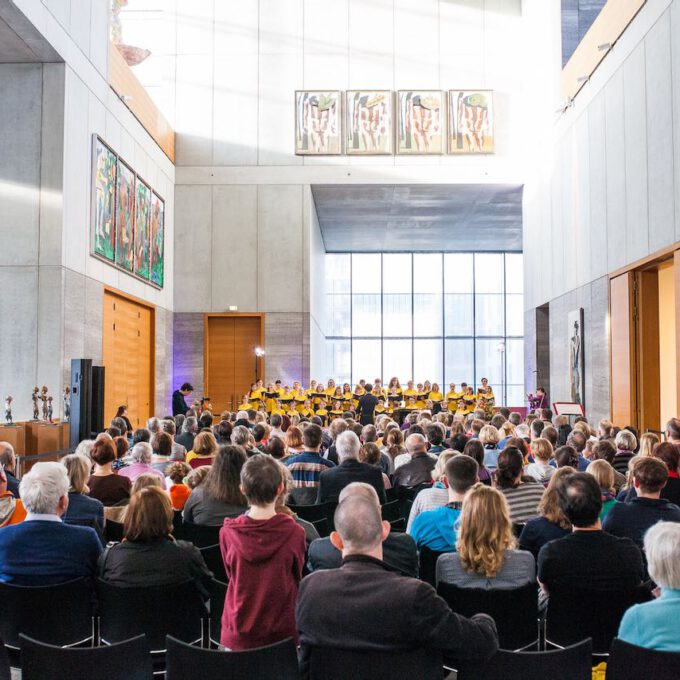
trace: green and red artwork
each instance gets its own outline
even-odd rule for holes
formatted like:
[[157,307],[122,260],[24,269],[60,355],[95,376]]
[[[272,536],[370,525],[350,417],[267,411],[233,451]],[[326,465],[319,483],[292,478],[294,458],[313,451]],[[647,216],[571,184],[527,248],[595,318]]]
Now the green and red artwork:
[[151,247],[151,283],[161,288],[163,287],[164,277],[164,201],[154,192],[152,192],[151,199],[150,229]]
[[94,152],[93,172],[94,180],[94,191],[92,209],[93,236],[92,245],[93,254],[113,263],[115,255],[115,197],[117,157],[102,141],[96,138]]
[[136,181],[135,204],[135,217],[134,270],[136,275],[145,280],[148,281],[150,277],[150,223],[151,201],[151,191],[147,184],[137,176]]
[[134,229],[135,207],[135,174],[122,160],[118,159],[118,176],[116,198],[116,264],[129,272],[134,272]]

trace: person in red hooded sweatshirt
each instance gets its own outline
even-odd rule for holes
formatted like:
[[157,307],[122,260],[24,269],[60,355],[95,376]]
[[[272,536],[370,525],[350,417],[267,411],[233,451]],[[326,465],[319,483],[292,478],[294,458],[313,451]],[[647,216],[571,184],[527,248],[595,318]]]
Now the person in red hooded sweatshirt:
[[297,644],[298,638],[295,617],[295,604],[305,558],[305,532],[289,515],[277,514],[275,507],[277,497],[283,492],[285,484],[278,462],[266,454],[257,454],[246,461],[240,474],[241,490],[249,503],[249,510],[237,518],[226,518],[220,531],[220,547],[228,579],[228,585],[222,618],[221,645],[230,650],[239,651],[269,645],[292,637]]

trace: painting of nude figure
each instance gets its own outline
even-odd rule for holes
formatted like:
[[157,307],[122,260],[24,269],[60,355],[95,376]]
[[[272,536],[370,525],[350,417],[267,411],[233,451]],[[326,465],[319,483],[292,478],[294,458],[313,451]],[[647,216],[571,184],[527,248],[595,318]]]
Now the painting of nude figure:
[[393,106],[392,93],[388,91],[379,91],[349,90],[346,96],[346,153],[350,155],[366,155],[393,154]]
[[295,96],[296,105],[295,120],[295,155],[337,155],[341,153],[342,134],[341,129],[341,91],[296,91]]
[[444,149],[444,103],[442,91],[411,91],[399,90],[398,95],[398,138],[397,153],[402,154],[421,155],[442,154]]
[[493,107],[493,90],[478,90],[474,91],[460,90],[449,90],[449,154],[481,154],[494,152]]

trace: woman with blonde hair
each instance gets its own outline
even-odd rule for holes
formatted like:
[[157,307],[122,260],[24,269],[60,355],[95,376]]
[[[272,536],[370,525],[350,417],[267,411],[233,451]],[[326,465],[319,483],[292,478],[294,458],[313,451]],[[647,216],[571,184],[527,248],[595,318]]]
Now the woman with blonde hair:
[[574,467],[565,466],[556,470],[549,482],[538,508],[539,516],[527,521],[519,537],[519,549],[529,551],[536,559],[542,546],[549,541],[563,537],[571,532],[571,525],[561,508],[559,502],[558,487],[562,484],[564,479],[576,472]]
[[193,468],[199,467],[205,465],[212,465],[217,454],[218,450],[218,445],[215,437],[212,432],[206,431],[202,431],[196,435],[192,450],[187,454],[185,462]]
[[602,509],[600,513],[600,520],[603,521],[606,516],[616,502],[614,484],[614,469],[606,460],[598,459],[589,464],[585,472],[594,476],[598,482],[602,493]]
[[469,490],[465,496],[457,529],[456,552],[442,555],[437,562],[436,573],[437,584],[441,581],[461,587],[491,589],[513,589],[536,581],[535,560],[530,552],[515,549],[516,543],[510,520],[507,502],[502,494],[495,489],[478,483]]
[[525,474],[531,477],[546,487],[550,479],[557,469],[549,464],[553,456],[553,448],[550,442],[546,439],[539,438],[531,442],[530,448],[534,458],[534,462],[525,467]]
[[70,485],[68,493],[69,505],[62,519],[67,523],[90,523],[100,535],[103,535],[104,523],[104,507],[100,501],[87,495],[90,491],[87,485],[92,463],[87,456],[75,453],[67,455],[60,460],[66,469]]
[[479,440],[483,445],[485,450],[484,461],[484,466],[490,470],[494,470],[497,468],[497,464],[499,452],[497,447],[500,440],[500,437],[497,428],[491,425],[484,425],[479,432]]
[[431,473],[432,478],[434,482],[433,487],[443,489],[448,488],[448,484],[445,471],[448,460],[456,455],[462,455],[461,453],[453,450],[444,450],[437,457],[437,461],[435,466]]
[[652,457],[655,446],[661,442],[659,436],[654,433],[646,433],[641,435],[639,443],[640,445],[638,456],[641,457]]

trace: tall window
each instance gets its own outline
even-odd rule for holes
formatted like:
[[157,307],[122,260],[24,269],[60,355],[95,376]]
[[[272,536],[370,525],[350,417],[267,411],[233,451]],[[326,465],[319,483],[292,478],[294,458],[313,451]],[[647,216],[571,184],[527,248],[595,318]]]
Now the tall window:
[[325,259],[327,327],[326,366],[328,375],[312,377],[323,381],[332,376],[336,381],[356,383],[362,378],[371,381],[379,377],[385,382],[396,375],[404,385],[407,380],[437,382],[445,393],[452,382],[459,388],[462,381],[477,387],[485,376],[493,387],[498,405],[521,406],[524,402],[523,311],[523,262],[521,253],[353,253],[349,254],[326,254]]

